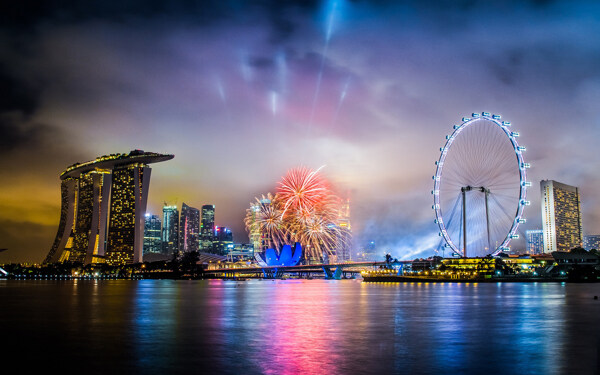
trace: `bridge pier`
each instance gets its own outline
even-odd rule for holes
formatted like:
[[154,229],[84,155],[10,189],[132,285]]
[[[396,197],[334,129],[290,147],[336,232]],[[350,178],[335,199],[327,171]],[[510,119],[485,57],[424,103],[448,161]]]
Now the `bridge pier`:
[[263,277],[266,279],[274,279],[281,278],[283,275],[284,271],[281,270],[277,268],[275,268],[271,270],[267,270],[263,268],[262,267]]
[[337,266],[334,272],[332,272],[331,267],[323,266],[322,266],[325,276],[326,279],[331,279],[340,280],[342,276],[343,269],[342,266]]

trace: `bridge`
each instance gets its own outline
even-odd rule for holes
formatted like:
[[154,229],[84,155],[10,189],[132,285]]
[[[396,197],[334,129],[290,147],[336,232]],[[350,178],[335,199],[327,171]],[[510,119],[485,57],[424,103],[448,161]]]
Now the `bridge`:
[[354,275],[370,267],[376,268],[382,266],[390,266],[399,265],[402,270],[405,265],[413,263],[410,261],[397,261],[388,263],[384,261],[378,262],[360,262],[344,263],[322,264],[287,266],[265,266],[267,267],[255,266],[247,267],[208,269],[204,270],[204,275],[223,278],[237,278],[249,276],[268,279],[276,279],[284,277],[285,274],[295,274],[301,277],[305,277],[309,278],[313,273],[324,274],[325,278],[338,280],[343,278],[347,278],[348,274]]

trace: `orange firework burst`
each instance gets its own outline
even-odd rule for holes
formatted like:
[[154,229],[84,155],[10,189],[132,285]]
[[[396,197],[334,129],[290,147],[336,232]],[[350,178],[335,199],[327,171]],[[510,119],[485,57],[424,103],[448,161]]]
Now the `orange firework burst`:
[[305,214],[310,213],[329,199],[331,194],[326,180],[319,174],[320,168],[315,171],[304,167],[291,169],[278,184],[277,193],[277,197],[284,203],[283,208],[282,217],[289,211],[296,213]]

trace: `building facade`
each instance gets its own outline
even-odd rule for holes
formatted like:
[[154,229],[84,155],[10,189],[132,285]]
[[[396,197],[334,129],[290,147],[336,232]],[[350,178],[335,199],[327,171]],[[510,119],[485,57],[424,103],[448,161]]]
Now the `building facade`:
[[162,253],[162,224],[161,220],[159,216],[147,213],[145,217],[144,238],[143,250],[143,254],[156,253]]
[[179,247],[179,212],[176,206],[169,206],[165,204],[163,207],[163,217],[162,238],[163,254],[171,255],[178,251]]
[[201,233],[200,240],[201,242],[200,247],[203,252],[212,252],[213,241],[215,240],[215,205],[203,205],[201,215]]
[[186,252],[199,251],[200,235],[200,212],[199,210],[184,203],[183,202],[180,216],[179,231],[179,249],[180,253]]
[[58,230],[53,244],[44,262],[51,263],[69,261],[87,264],[101,262],[103,258],[107,263],[115,265],[137,263],[142,261],[143,240],[145,215],[151,170],[148,164],[172,159],[175,156],[134,150],[127,154],[114,154],[102,156],[87,162],[74,164],[61,173],[61,213]]
[[543,230],[539,229],[540,230],[526,230],[526,252],[529,254],[540,254],[544,252],[543,235]]
[[337,224],[339,231],[339,236],[336,248],[336,254],[338,262],[344,262],[352,260],[351,248],[352,250],[352,235],[350,217],[350,201],[351,200],[347,199],[342,205],[338,218]]
[[233,236],[232,232],[229,228],[225,227],[215,227],[215,238],[213,242],[212,248],[212,252],[219,255],[227,255],[229,246],[233,244]]
[[568,251],[576,247],[582,246],[582,227],[579,190],[575,187],[551,180],[544,180],[540,182],[541,194],[541,200],[543,232],[544,252],[549,253],[555,251]]
[[263,196],[262,199],[250,204],[249,213],[250,211],[250,216],[246,224],[250,242],[252,243],[254,251],[259,252],[263,252],[269,248],[275,248],[276,246],[269,235],[268,231],[262,230],[261,225],[259,222],[259,217],[269,216],[272,209],[272,197],[269,193],[267,197]]

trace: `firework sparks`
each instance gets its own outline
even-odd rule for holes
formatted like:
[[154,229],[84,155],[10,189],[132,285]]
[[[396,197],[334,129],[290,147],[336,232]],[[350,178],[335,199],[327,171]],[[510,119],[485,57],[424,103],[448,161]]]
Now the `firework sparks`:
[[264,195],[260,198],[256,198],[247,211],[246,217],[244,221],[247,230],[251,237],[251,239],[255,244],[265,242],[268,247],[272,247],[279,249],[282,245],[286,243],[286,228],[283,224],[279,201],[270,193],[265,196]]
[[324,167],[321,167],[315,171],[304,167],[300,167],[291,170],[286,174],[278,184],[277,195],[284,203],[282,217],[284,217],[289,210],[302,213],[309,213],[328,198],[329,192],[326,180],[318,172]]
[[277,194],[264,196],[256,201],[247,212],[245,221],[246,227],[255,246],[262,246],[266,244],[279,250],[285,244],[299,242],[303,247],[306,259],[319,261],[325,258],[334,259],[336,250],[346,239],[337,223],[341,206],[341,200],[332,192],[326,179],[319,174],[322,167],[316,170],[302,167],[290,170],[278,183]]

